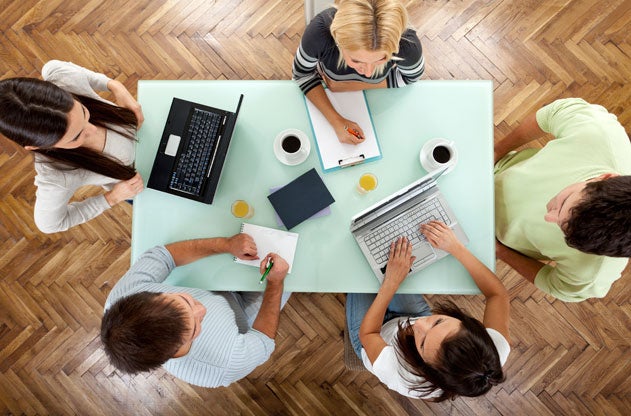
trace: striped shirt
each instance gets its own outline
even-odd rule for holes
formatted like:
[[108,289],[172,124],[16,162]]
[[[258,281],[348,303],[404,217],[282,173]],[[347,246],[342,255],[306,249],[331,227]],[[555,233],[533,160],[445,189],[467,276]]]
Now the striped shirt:
[[261,364],[267,361],[275,348],[274,340],[262,333],[249,327],[246,315],[233,295],[229,292],[213,292],[201,289],[172,286],[162,283],[176,266],[168,250],[162,246],[157,246],[144,253],[114,287],[107,298],[105,310],[122,297],[145,291],[151,292],[188,293],[205,306],[206,313],[201,324],[201,333],[193,342],[188,353],[182,357],[170,359],[162,367],[176,377],[194,385],[205,387],[227,386],[233,382],[245,377]]
[[331,79],[335,81],[359,81],[374,84],[387,80],[387,88],[397,88],[417,81],[424,72],[424,61],[420,41],[413,29],[408,29],[403,33],[399,46],[399,52],[392,56],[399,59],[392,59],[387,62],[381,75],[368,78],[358,73],[353,69],[346,66],[338,67],[340,52],[330,32],[330,27],[336,12],[336,8],[330,8],[320,13],[314,17],[306,28],[294,60],[292,70],[293,79],[297,81],[300,88],[306,94],[322,82],[322,77],[318,71],[318,67]]

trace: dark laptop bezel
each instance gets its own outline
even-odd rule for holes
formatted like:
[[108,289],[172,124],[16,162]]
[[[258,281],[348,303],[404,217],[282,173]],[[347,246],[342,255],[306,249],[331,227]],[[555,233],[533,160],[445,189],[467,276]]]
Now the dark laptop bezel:
[[[236,111],[233,112],[176,97],[172,98],[170,109],[163,130],[162,137],[155,156],[147,186],[152,189],[204,203],[212,204],[232,137],[240,109],[244,97],[241,93]],[[215,146],[214,162],[210,169],[210,173],[207,178],[199,195],[195,195],[169,188],[169,183],[172,171],[181,154],[181,149],[185,148],[188,137],[184,137],[184,133],[191,119],[193,107],[216,113],[226,118],[219,133],[221,138]],[[170,124],[181,125],[182,132],[180,136],[182,141],[179,145],[177,153],[173,156],[167,155],[165,152],[170,135],[177,129]],[[182,125],[182,112],[186,118]]]

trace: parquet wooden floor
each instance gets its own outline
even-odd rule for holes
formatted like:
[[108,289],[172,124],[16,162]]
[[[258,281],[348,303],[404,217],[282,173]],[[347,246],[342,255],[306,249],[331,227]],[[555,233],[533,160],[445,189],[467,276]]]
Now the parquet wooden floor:
[[[117,373],[107,361],[99,346],[98,332],[105,296],[129,265],[131,210],[125,203],[90,222],[65,233],[44,236],[33,226],[32,214],[34,195],[32,160],[28,153],[0,138],[0,414],[110,415],[201,414],[224,415],[431,415],[631,415],[631,279],[629,271],[615,284],[607,298],[569,305],[543,295],[498,261],[497,272],[511,292],[513,350],[507,365],[508,381],[484,397],[437,404],[408,400],[388,391],[370,373],[345,371],[342,360],[343,294],[294,294],[283,313],[273,359],[230,388],[201,389],[179,381],[162,371],[131,377]],[[0,73],[2,77],[37,76],[43,63],[51,58],[69,60],[116,77],[135,93],[137,79],[289,79],[291,62],[304,27],[303,3],[298,0],[40,0],[0,0]],[[608,107],[628,129],[631,123],[631,0],[460,0],[408,1],[411,19],[423,42],[427,66],[425,79],[492,79],[494,84],[496,140],[542,104],[559,97],[578,96]],[[481,297],[456,297],[456,302],[481,317]]]

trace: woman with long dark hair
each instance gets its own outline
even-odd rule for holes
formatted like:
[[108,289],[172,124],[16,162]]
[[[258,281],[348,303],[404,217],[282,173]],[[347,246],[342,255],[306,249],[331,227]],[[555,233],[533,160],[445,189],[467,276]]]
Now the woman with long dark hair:
[[[143,190],[143,180],[133,167],[135,155],[135,134],[144,119],[140,106],[125,87],[120,82],[71,63],[53,60],[45,64],[42,70],[44,81],[32,78],[11,78],[0,81],[0,133],[34,153],[36,199],[34,211],[35,223],[42,232],[49,233],[61,231],[90,220],[120,202],[132,198]],[[106,192],[83,200],[70,202],[76,191],[86,185],[102,186]],[[109,91],[113,94],[117,105],[103,99],[95,91]]]
[[409,397],[440,401],[459,396],[479,396],[489,391],[491,387],[504,381],[505,377],[502,368],[510,352],[509,337],[509,296],[501,281],[469,251],[455,236],[452,230],[442,222],[432,221],[419,227],[431,245],[451,254],[465,267],[486,299],[484,316],[481,322],[465,313],[452,303],[444,303],[435,307],[432,314],[422,295],[394,295],[406,277],[414,260],[411,244],[404,237],[391,244],[390,256],[384,280],[377,294],[348,294],[346,308],[349,335],[354,348],[366,367],[391,389]]

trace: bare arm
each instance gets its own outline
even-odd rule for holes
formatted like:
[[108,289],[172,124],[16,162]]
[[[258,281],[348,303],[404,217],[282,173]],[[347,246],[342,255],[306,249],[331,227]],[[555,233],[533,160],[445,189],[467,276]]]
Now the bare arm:
[[284,279],[286,276],[289,268],[287,262],[282,258],[276,254],[270,253],[261,261],[260,270],[263,274],[270,258],[273,262],[273,265],[267,277],[267,284],[263,296],[262,304],[252,327],[257,330],[274,339],[276,335],[279,323],[281,301],[284,284]]
[[360,341],[366,352],[371,363],[375,361],[387,344],[380,334],[385,314],[388,306],[394,296],[400,285],[408,274],[411,265],[416,258],[411,255],[412,247],[408,240],[404,238],[400,238],[391,244],[388,264],[384,281],[379,290],[375,299],[363,319],[360,328],[359,333]]
[[182,241],[169,244],[165,246],[172,256],[176,266],[180,266],[188,264],[208,256],[216,254],[229,253],[239,258],[250,260],[258,258],[257,254],[256,245],[250,236],[242,233],[229,237],[222,237]]
[[351,129],[358,131],[361,137],[365,137],[363,131],[359,125],[352,121],[344,118],[334,108],[325,92],[323,85],[318,85],[309,91],[306,95],[307,97],[318,109],[322,113],[333,128],[339,140],[344,143],[355,144],[361,143],[363,141],[351,134],[344,128],[345,126]]
[[532,113],[525,118],[520,125],[505,137],[496,143],[494,147],[494,162],[496,162],[509,152],[527,143],[544,135],[545,133],[539,126],[536,119],[536,113]]
[[467,270],[482,293],[485,297],[485,309],[483,321],[484,326],[495,329],[509,341],[509,318],[510,300],[507,290],[497,276],[472,254],[456,237],[451,229],[442,222],[433,221],[429,223],[421,225],[421,230],[432,245],[448,252],[456,258]]
[[500,242],[496,240],[496,254],[497,258],[505,262],[531,283],[533,283],[538,273],[545,264],[535,259],[526,256],[506,246]]

